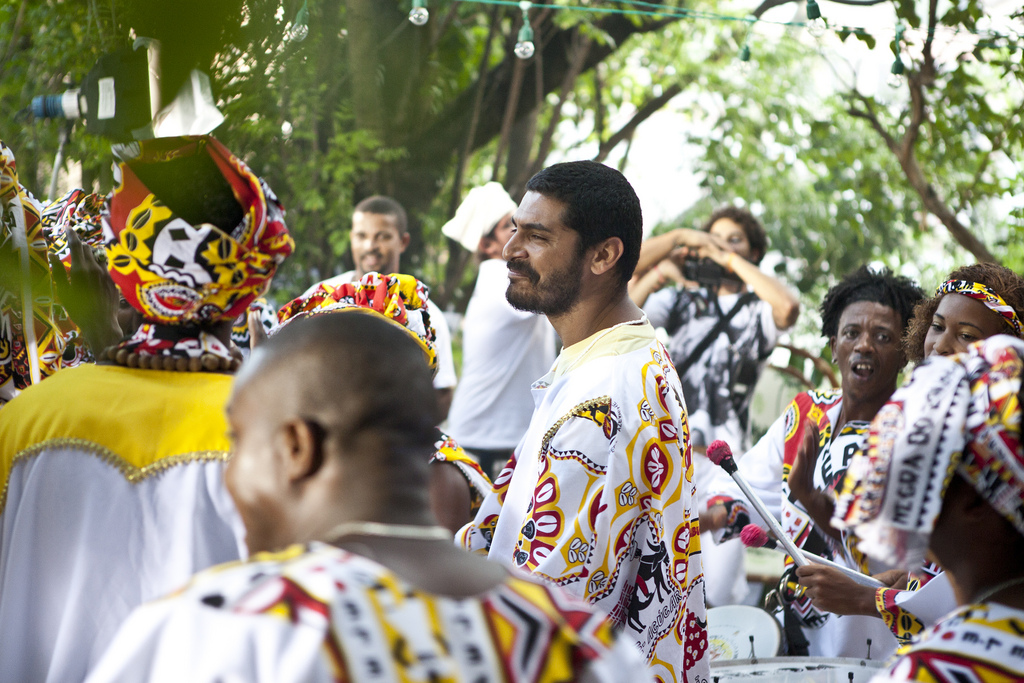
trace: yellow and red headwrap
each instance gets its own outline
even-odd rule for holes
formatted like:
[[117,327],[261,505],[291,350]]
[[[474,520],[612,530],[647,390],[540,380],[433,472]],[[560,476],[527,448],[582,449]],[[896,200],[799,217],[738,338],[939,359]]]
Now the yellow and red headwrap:
[[1021,321],[1012,307],[997,293],[989,287],[981,283],[962,280],[949,280],[940,285],[935,294],[939,296],[952,293],[959,294],[978,300],[991,310],[1002,317],[1012,329],[1014,334],[1019,338],[1024,336]]
[[393,273],[388,275],[371,272],[366,274],[356,282],[343,284],[337,287],[322,283],[307,296],[296,298],[278,310],[278,319],[281,326],[306,317],[344,311],[353,311],[378,315],[399,326],[413,337],[423,350],[429,366],[435,373],[437,369],[436,338],[435,328],[431,325],[427,307],[428,289],[422,282],[409,275]]
[[[109,196],[103,210],[103,235],[109,272],[128,302],[150,322],[171,326],[204,326],[220,320],[233,320],[243,313],[251,302],[265,292],[277,267],[292,250],[294,244],[285,227],[283,208],[269,188],[217,140],[209,136],[184,136],[141,141],[137,157],[120,165],[121,183]],[[226,180],[243,211],[243,220],[229,232],[208,223],[191,224],[173,211],[143,183],[136,171],[140,165],[174,160],[206,154]]]

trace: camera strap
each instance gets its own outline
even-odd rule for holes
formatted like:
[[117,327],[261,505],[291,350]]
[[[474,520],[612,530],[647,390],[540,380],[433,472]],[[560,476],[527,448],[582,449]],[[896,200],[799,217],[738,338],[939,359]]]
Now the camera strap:
[[741,295],[729,312],[722,317],[718,321],[708,334],[697,344],[682,363],[676,366],[678,375],[682,378],[692,365],[701,357],[711,344],[725,329],[738,312],[748,304],[758,298],[752,291]]

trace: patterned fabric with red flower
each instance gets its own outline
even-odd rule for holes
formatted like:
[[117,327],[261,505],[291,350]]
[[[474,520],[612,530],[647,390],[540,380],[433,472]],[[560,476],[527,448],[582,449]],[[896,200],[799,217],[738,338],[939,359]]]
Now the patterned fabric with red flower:
[[411,334],[423,350],[431,370],[437,371],[436,334],[427,309],[428,289],[422,282],[409,275],[395,273],[384,275],[371,271],[355,282],[342,284],[337,287],[322,283],[308,295],[297,298],[282,307],[277,313],[281,326],[306,317],[341,311],[357,311],[374,313],[398,325]]

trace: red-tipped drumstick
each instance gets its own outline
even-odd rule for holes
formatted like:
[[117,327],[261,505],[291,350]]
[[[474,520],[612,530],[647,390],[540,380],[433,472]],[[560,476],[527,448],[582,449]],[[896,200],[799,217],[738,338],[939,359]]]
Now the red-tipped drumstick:
[[[885,585],[876,579],[815,554],[803,551],[803,556],[808,560],[813,563],[831,567],[841,572],[852,580],[859,584],[876,588]],[[741,540],[746,547],[760,547],[785,552],[776,540],[769,538],[768,532],[755,524],[748,524],[741,531]]]
[[715,464],[722,467],[733,479],[743,492],[773,533],[779,540],[798,566],[804,566],[810,563],[795,545],[784,533],[780,525],[768,511],[766,507],[759,497],[749,486],[741,475],[733,458],[730,446],[722,440],[715,440],[707,447],[706,456]]
[[778,548],[778,542],[771,538],[766,531],[756,524],[747,524],[741,531],[740,537],[744,546],[756,548],[761,547],[774,550]]

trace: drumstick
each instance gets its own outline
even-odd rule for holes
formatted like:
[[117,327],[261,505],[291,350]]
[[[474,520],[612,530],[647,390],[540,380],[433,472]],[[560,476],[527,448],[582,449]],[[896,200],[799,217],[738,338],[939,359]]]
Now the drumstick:
[[[884,587],[883,583],[874,578],[815,554],[803,550],[803,556],[811,562],[836,569],[852,580],[859,584],[875,588]],[[778,546],[778,542],[770,538],[765,530],[755,524],[747,524],[741,532],[741,540],[746,547],[761,547],[782,552],[786,552]]]
[[791,540],[784,533],[780,525],[768,511],[764,504],[739,473],[730,448],[728,444],[721,440],[715,440],[707,447],[706,456],[715,464],[722,467],[733,479],[747,497],[747,498],[783,545],[798,566],[807,566],[809,562]]

